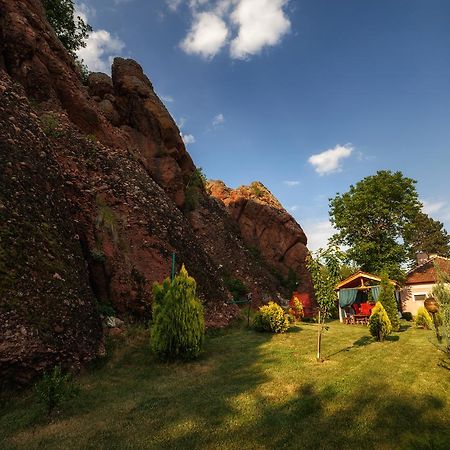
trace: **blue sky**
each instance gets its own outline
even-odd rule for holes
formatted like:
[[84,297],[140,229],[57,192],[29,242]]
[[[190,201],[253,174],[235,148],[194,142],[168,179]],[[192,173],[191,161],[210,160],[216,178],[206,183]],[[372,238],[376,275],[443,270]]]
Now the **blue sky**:
[[417,188],[427,212],[450,228],[450,8],[449,0],[84,0],[78,2],[78,11],[86,17],[95,30],[81,55],[92,70],[109,71],[110,57],[118,55],[135,59],[140,63],[179,125],[190,153],[209,178],[221,179],[234,188],[258,179],[269,188],[305,229],[313,250],[324,244],[331,231],[328,220],[328,198],[348,189],[349,185],[381,169],[399,170],[418,181]]

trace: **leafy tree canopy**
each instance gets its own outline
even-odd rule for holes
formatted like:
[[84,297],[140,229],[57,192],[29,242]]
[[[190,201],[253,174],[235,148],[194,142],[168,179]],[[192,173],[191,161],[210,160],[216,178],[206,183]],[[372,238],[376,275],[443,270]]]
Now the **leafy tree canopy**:
[[433,219],[426,214],[420,212],[412,223],[406,227],[404,236],[409,248],[409,257],[413,260],[418,252],[424,252],[428,254],[437,254],[443,256],[450,256],[450,236],[444,228],[444,224],[439,221]]
[[376,273],[387,272],[392,277],[401,278],[401,266],[406,260],[408,253],[408,246],[405,240],[406,230],[415,220],[422,206],[418,199],[418,195],[415,187],[416,181],[410,178],[405,177],[401,172],[379,171],[375,175],[366,177],[355,185],[350,186],[349,191],[343,194],[337,194],[330,202],[330,220],[338,232],[333,238],[333,242],[350,247],[347,253],[348,258],[356,263],[364,270]]
[[91,26],[85,22],[81,17],[75,17],[74,12],[74,5],[73,0],[43,0],[43,4],[47,18],[54,31],[65,47],[74,58],[76,58],[76,51],[81,48],[87,46],[85,41],[92,30]]

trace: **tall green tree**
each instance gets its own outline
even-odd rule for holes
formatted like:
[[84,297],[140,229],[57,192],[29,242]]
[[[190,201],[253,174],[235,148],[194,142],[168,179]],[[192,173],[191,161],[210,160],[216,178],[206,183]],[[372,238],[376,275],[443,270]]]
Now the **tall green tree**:
[[445,229],[443,223],[433,219],[421,211],[416,217],[415,220],[406,227],[404,236],[405,241],[408,246],[409,257],[414,260],[418,252],[424,252],[428,254],[437,254],[443,256],[450,256],[450,236]]
[[309,255],[307,259],[307,266],[311,276],[315,293],[316,300],[318,304],[318,315],[317,320],[318,324],[317,345],[317,360],[321,361],[321,351],[322,337],[323,333],[326,329],[325,320],[330,317],[336,308],[338,297],[337,298],[336,286],[340,279],[340,254],[335,248],[331,247],[325,250],[320,249],[315,256]]
[[91,26],[85,22],[80,16],[75,17],[75,10],[73,0],[43,0],[43,5],[46,13],[47,19],[62,43],[71,55],[76,59],[76,51],[83,47],[86,47],[86,40],[89,34],[92,30]]
[[393,284],[391,284],[387,275],[383,273],[380,285],[380,293],[378,298],[378,302],[382,304],[390,320],[392,326],[392,330],[397,331],[400,329],[400,319],[399,321],[397,302],[395,295],[395,288]]
[[378,171],[375,175],[366,177],[355,185],[350,186],[349,191],[343,194],[337,194],[330,202],[330,218],[333,225],[338,231],[333,237],[333,241],[338,244],[348,246],[347,256],[364,270],[369,272],[380,273],[384,271],[389,273],[391,277],[400,278],[402,274],[401,265],[407,260],[408,248],[404,241],[406,229],[414,222],[422,206],[418,199],[418,195],[415,187],[416,181],[404,176],[401,172],[383,171]]

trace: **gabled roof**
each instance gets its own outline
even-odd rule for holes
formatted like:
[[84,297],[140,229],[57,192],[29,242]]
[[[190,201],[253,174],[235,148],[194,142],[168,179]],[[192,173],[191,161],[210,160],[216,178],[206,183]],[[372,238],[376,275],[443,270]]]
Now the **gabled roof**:
[[368,280],[380,282],[381,278],[375,275],[361,271],[359,271],[354,274],[348,277],[339,283],[336,287],[336,289],[340,289],[346,287],[357,287],[361,286],[361,279],[366,279]]
[[436,256],[429,259],[429,260],[410,271],[407,275],[405,284],[408,285],[413,284],[430,283],[434,283],[437,281],[437,277],[435,268],[434,264],[436,263],[443,272],[450,274],[450,259],[440,256]]
[[[381,280],[379,276],[362,271],[359,271],[354,274],[341,281],[336,287],[337,290],[341,289],[350,288],[362,288],[362,281],[367,280],[374,281],[380,284]],[[398,285],[394,280],[389,280],[391,284]],[[364,288],[370,287],[370,285],[365,285]]]

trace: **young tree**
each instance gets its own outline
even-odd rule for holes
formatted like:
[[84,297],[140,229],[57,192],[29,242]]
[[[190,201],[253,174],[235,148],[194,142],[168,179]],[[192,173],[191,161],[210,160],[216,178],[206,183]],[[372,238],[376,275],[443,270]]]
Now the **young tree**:
[[337,299],[336,286],[340,277],[340,260],[338,252],[335,248],[329,248],[325,250],[319,250],[315,257],[309,255],[307,261],[307,266],[312,278],[317,304],[318,302],[318,324],[317,347],[317,360],[321,361],[321,344],[323,331],[326,329],[325,320],[330,317],[333,311],[336,307]]
[[398,310],[397,303],[395,295],[395,287],[391,284],[387,275],[383,274],[381,281],[381,287],[378,302],[382,304],[390,320],[390,322],[394,331],[398,331],[400,328],[400,321],[398,315]]
[[333,238],[334,242],[348,246],[348,258],[355,262],[365,271],[377,273],[385,271],[398,279],[401,274],[401,264],[405,262],[407,254],[407,246],[403,241],[406,229],[415,219],[420,210],[421,206],[415,186],[416,181],[410,178],[404,177],[401,172],[379,171],[375,175],[367,177],[350,187],[349,191],[343,194],[337,194],[330,202],[330,220],[338,232]]
[[408,225],[405,230],[404,238],[407,245],[410,259],[414,260],[418,252],[424,252],[428,254],[437,254],[443,256],[450,256],[450,236],[444,228],[443,223],[433,219],[426,214],[421,212],[416,216],[415,220]]
[[70,54],[76,59],[76,51],[83,47],[87,47],[85,41],[92,30],[91,26],[85,23],[83,19],[79,16],[75,17],[75,12],[73,0],[43,0],[43,4],[48,21],[54,30],[56,34]]
[[161,285],[154,284],[153,321],[151,331],[151,345],[154,352],[161,360],[180,359],[186,360],[196,358],[202,350],[205,332],[203,307],[196,295],[196,282],[188,273],[183,265],[182,269],[172,282],[167,278]]

